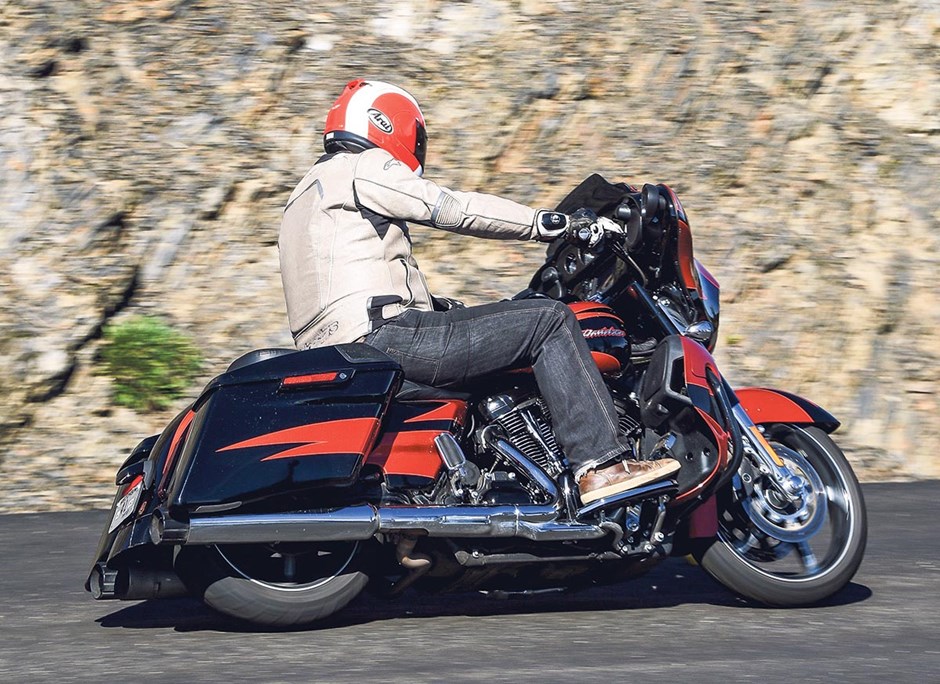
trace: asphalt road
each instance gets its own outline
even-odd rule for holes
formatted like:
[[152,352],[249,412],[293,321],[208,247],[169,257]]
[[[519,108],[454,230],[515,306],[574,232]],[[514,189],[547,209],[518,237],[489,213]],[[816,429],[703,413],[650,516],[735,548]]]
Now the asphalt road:
[[137,602],[95,602],[82,586],[106,512],[0,515],[0,682],[138,681],[389,682],[570,682],[600,681],[741,682],[940,682],[940,482],[865,486],[871,528],[867,556],[854,582],[826,605],[798,610],[764,609],[739,600],[682,559],[670,560],[640,580],[581,593],[498,600],[476,595],[432,596],[410,593],[393,603],[365,596],[321,628],[292,632],[253,632],[189,599]]

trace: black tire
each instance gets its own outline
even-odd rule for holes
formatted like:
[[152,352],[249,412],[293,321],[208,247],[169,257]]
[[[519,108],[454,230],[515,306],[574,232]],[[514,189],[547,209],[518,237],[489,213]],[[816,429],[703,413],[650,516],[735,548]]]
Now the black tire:
[[[184,547],[177,556],[176,571],[191,591],[202,598],[207,605],[224,614],[262,626],[282,628],[308,624],[327,617],[342,609],[360,593],[368,582],[368,576],[362,569],[363,544],[359,542],[336,542],[314,546],[293,545],[288,549],[263,545],[234,545],[199,547]],[[284,568],[289,556],[293,558],[294,571],[288,573]]]
[[770,606],[793,607],[818,603],[842,589],[854,576],[862,560],[867,540],[867,516],[863,496],[856,478],[843,453],[827,434],[818,428],[777,424],[766,426],[766,435],[784,459],[804,471],[811,470],[817,475],[815,490],[822,486],[815,503],[821,519],[806,526],[804,538],[800,538],[801,530],[793,531],[793,538],[783,541],[767,532],[767,520],[760,527],[754,522],[756,514],[752,499],[745,496],[740,474],[719,495],[720,508],[718,537],[693,552],[700,565],[721,584],[745,597]]

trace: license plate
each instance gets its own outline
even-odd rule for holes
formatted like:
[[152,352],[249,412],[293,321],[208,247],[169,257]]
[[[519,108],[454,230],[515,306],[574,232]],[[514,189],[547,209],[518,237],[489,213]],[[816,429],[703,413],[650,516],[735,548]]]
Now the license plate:
[[110,526],[108,532],[112,532],[116,529],[129,517],[133,514],[136,509],[143,487],[143,482],[139,482],[117,502]]

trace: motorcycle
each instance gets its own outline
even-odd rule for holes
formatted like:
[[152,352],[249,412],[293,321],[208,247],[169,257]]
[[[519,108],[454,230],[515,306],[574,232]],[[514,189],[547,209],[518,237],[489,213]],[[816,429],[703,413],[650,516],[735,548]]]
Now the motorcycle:
[[215,610],[263,626],[308,624],[337,612],[368,587],[391,598],[407,590],[528,592],[615,583],[644,573],[669,556],[691,556],[717,581],[747,599],[771,606],[799,606],[819,602],[844,588],[860,566],[868,534],[864,499],[850,465],[830,436],[840,423],[820,406],[788,392],[763,388],[732,388],[712,357],[719,323],[719,284],[693,256],[690,222],[676,194],[666,185],[610,183],[595,173],[573,190],[557,208],[566,213],[584,206],[621,224],[624,233],[559,237],[521,297],[547,297],[570,305],[615,403],[622,435],[637,459],[676,458],[683,466],[673,478],[582,505],[564,454],[556,443],[549,411],[527,369],[511,369],[470,387],[441,389],[410,382],[390,356],[362,343],[305,350],[265,349],[244,354],[216,379],[159,434],[141,441],[116,473],[117,492],[85,586],[96,599],[134,600],[194,594]]

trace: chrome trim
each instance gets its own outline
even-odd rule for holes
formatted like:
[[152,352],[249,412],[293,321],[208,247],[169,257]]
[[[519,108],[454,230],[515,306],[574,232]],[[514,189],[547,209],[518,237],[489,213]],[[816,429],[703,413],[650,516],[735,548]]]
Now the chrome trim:
[[556,508],[560,508],[560,502],[558,489],[553,479],[543,470],[529,459],[504,438],[495,436],[485,428],[482,435],[485,443],[523,471],[527,477],[545,492],[552,500]]
[[554,505],[530,505],[526,506],[468,506],[464,507],[442,506],[411,507],[407,506],[383,507],[378,510],[381,532],[406,531],[422,531],[433,537],[521,537],[535,541],[556,540],[593,539],[605,536],[607,532],[596,525],[563,522],[557,520],[557,511]]
[[458,471],[463,467],[466,462],[466,458],[459,444],[450,432],[442,432],[434,438],[434,444],[445,465],[450,472]]
[[187,535],[172,540],[178,543],[201,545],[219,544],[366,540],[378,533],[413,531],[421,532],[433,537],[520,537],[532,540],[562,540],[593,539],[605,536],[608,532],[597,525],[557,520],[558,512],[554,504],[519,506],[393,506],[377,508],[368,505],[349,507],[330,512],[223,516],[191,519]]
[[715,330],[712,324],[707,321],[699,321],[688,326],[683,333],[683,335],[701,343],[707,347],[714,336]]
[[539,445],[543,450],[558,459],[554,449],[549,446],[534,420],[531,414],[527,411],[521,411],[520,416],[528,433]]
[[369,505],[361,505],[325,512],[285,513],[251,515],[247,514],[205,517],[192,516],[183,543],[200,545],[250,543],[364,540],[372,537],[379,530],[377,510]]
[[103,563],[98,562],[93,568],[88,581],[89,588],[95,600],[118,599],[115,587],[118,574],[118,570],[109,568]]
[[778,465],[774,459],[761,442],[753,437],[752,429],[757,427],[747,412],[741,404],[737,402],[732,409],[733,418],[740,427],[744,437],[746,452],[753,456],[760,471],[768,476],[776,489],[791,501],[796,501],[805,484],[794,487],[795,482],[794,478],[801,479],[786,465]]

